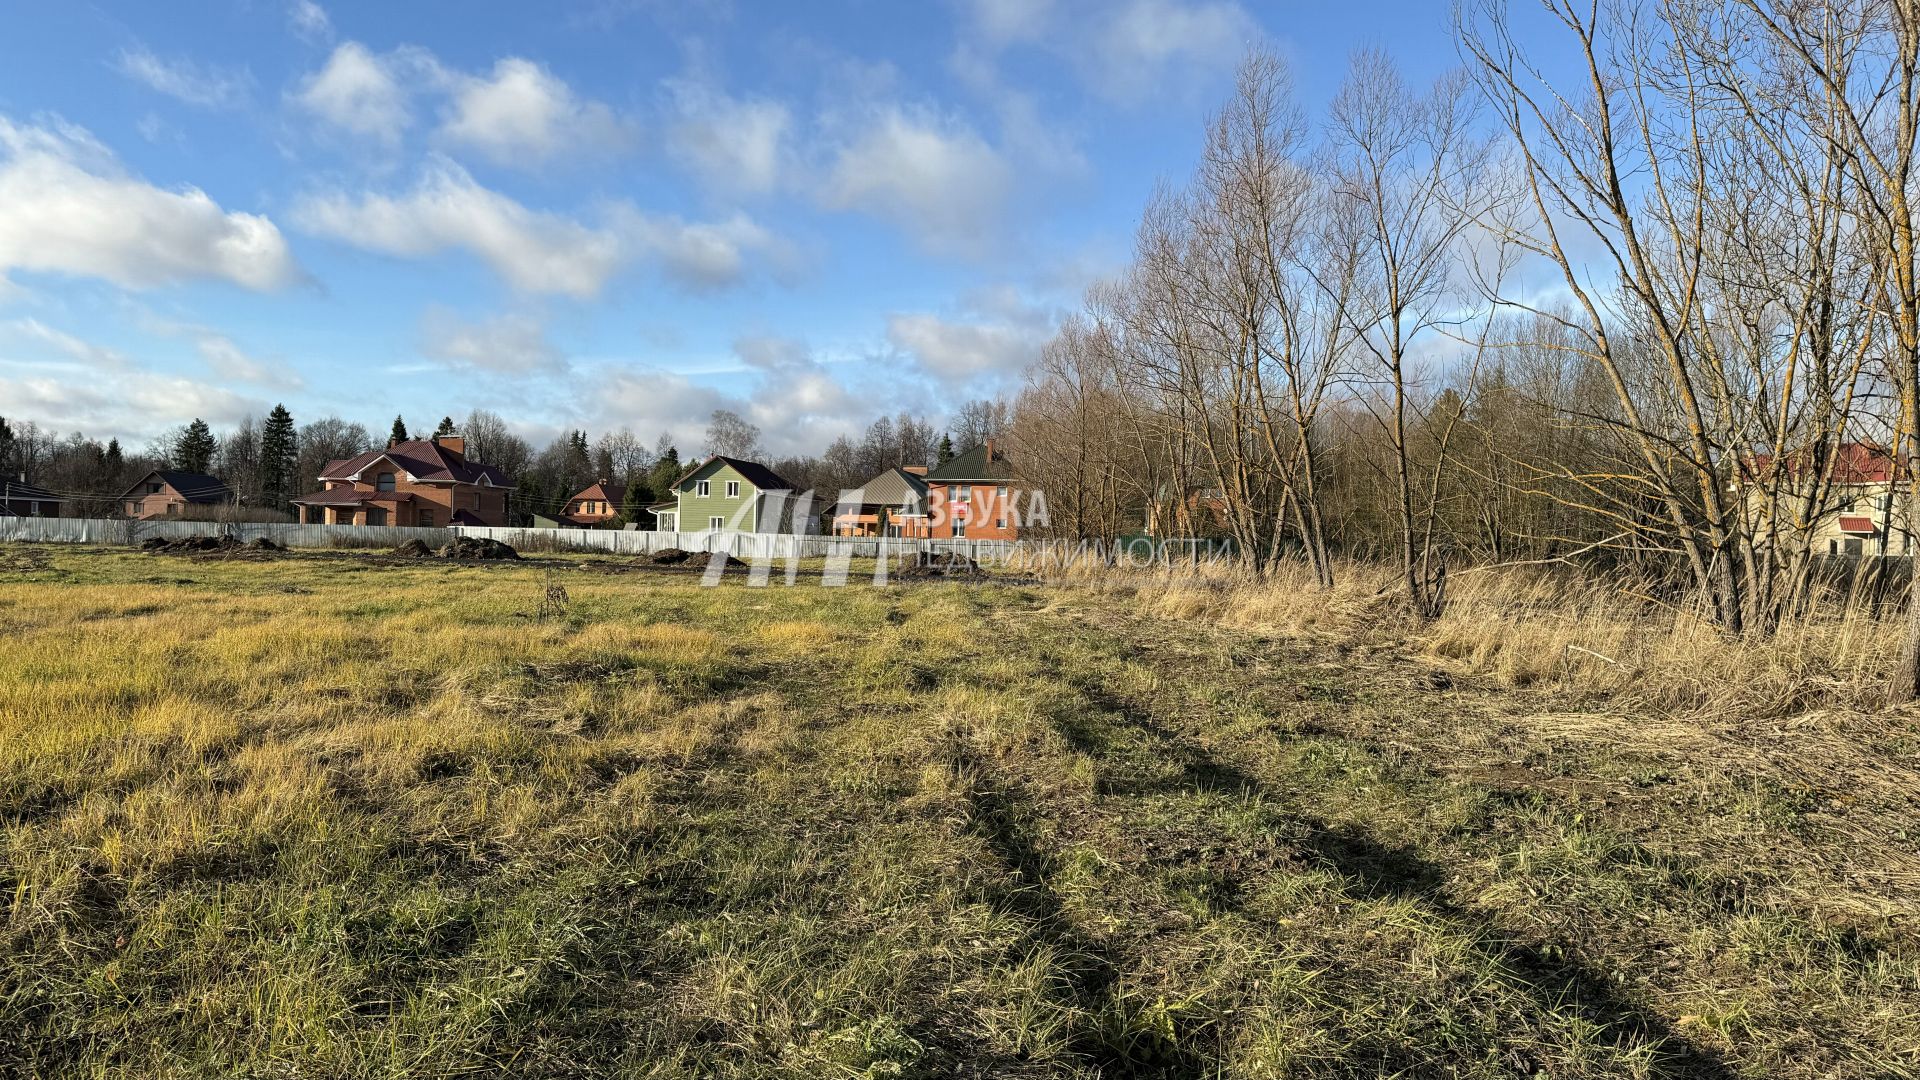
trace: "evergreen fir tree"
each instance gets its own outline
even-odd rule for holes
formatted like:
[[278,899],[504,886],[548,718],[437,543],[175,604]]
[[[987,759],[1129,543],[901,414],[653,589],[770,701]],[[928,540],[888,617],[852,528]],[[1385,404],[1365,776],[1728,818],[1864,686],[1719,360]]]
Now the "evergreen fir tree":
[[408,441],[409,437],[408,431],[402,416],[396,415],[390,434],[389,446],[402,442]]
[[663,500],[673,496],[673,485],[683,470],[676,447],[668,446],[658,457],[648,476],[648,486],[656,496],[656,500]]
[[943,433],[937,448],[937,465],[943,466],[951,461],[955,456],[952,442],[949,435]]
[[444,417],[434,432],[434,437],[438,438],[455,434],[456,430],[453,420],[449,417]]
[[195,418],[177,440],[173,448],[171,465],[177,470],[204,474],[208,472],[217,449],[217,443],[208,425],[203,419]]
[[620,516],[624,523],[645,523],[641,520],[646,514],[645,507],[654,500],[653,494],[645,482],[636,477],[634,481],[628,483],[620,508]]
[[104,453],[103,464],[109,481],[116,484],[124,470],[125,465],[123,451],[116,438],[110,438]]
[[293,418],[283,404],[277,404],[270,413],[262,429],[260,452],[260,468],[263,492],[268,506],[281,509],[293,495],[299,493],[297,479],[297,437]]

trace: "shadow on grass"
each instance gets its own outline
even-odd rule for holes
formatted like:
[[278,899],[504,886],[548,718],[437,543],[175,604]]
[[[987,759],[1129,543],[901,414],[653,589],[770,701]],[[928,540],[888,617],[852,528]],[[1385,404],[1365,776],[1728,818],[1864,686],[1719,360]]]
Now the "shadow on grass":
[[[1357,830],[1334,825],[1309,815],[1293,814],[1303,833],[1296,843],[1301,856],[1339,875],[1348,894],[1370,900],[1396,899],[1414,902],[1458,927],[1473,941],[1470,949],[1504,974],[1507,984],[1529,996],[1544,1013],[1577,1016],[1596,1028],[1599,1040],[1625,1055],[1646,1054],[1651,1076],[1669,1080],[1735,1080],[1738,1072],[1719,1055],[1680,1036],[1664,1019],[1616,993],[1605,974],[1565,957],[1573,951],[1553,944],[1520,941],[1485,917],[1447,896],[1445,871],[1410,847],[1382,843]],[[1074,679],[1080,694],[1111,721],[1146,736],[1178,773],[1170,787],[1191,792],[1238,797],[1256,794],[1290,807],[1296,801],[1191,742],[1140,707],[1097,684]],[[1076,749],[1095,757],[1107,756],[1108,747],[1083,723],[1067,721],[1055,725]],[[1407,1061],[1399,1066],[1417,1069],[1423,1062]]]
[[1098,1076],[1113,1078],[1163,1078],[1167,1080],[1194,1080],[1215,1074],[1177,1029],[1169,1031],[1124,994],[1119,961],[1109,948],[1077,928],[1050,882],[1056,871],[1055,858],[1034,843],[1030,824],[1039,816],[1014,787],[994,782],[989,771],[963,746],[954,746],[947,759],[959,775],[973,777],[971,827],[1002,865],[1014,875],[1015,883],[994,899],[999,908],[1022,919],[1029,928],[1020,944],[1024,949],[1050,948],[1061,958],[1058,964],[1062,975],[1055,1003],[1085,1021],[1073,1024],[1069,1052],[1096,1068]]

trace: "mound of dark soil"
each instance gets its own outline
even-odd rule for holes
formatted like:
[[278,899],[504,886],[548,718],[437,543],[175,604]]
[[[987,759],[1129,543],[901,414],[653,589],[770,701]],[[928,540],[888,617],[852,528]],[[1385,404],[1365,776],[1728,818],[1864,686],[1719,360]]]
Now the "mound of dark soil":
[[244,545],[232,536],[195,536],[170,539],[155,537],[143,541],[139,546],[141,550],[151,554],[186,554],[235,551],[243,549]]
[[245,550],[263,552],[279,552],[287,550],[284,546],[265,536],[258,536],[244,544]]
[[415,538],[404,541],[393,550],[392,554],[397,556],[423,558],[434,556],[434,551],[420,539]]
[[922,552],[917,554],[911,563],[897,571],[896,577],[911,579],[983,578],[984,572],[975,561],[963,555],[931,552]]
[[[709,567],[715,555],[707,552],[689,552],[678,549],[667,549],[650,556],[650,564],[657,566],[686,566],[702,569]],[[727,568],[745,567],[749,564],[731,555],[724,555],[723,566]]]
[[496,540],[461,536],[440,548],[437,553],[439,557],[458,560],[517,560],[521,557],[512,547]]

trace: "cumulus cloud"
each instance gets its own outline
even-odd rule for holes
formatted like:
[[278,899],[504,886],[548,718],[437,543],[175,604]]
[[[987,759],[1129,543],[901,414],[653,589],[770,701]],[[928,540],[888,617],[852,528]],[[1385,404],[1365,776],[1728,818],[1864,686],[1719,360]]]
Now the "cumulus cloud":
[[137,443],[158,435],[178,417],[200,417],[219,428],[263,412],[266,403],[190,379],[144,371],[119,372],[110,382],[65,376],[12,378],[0,377],[0,401],[6,401],[15,414],[23,416],[57,417],[61,428],[84,431],[95,438],[118,438],[124,443]]
[[771,233],[740,212],[718,222],[687,222],[673,215],[646,215],[629,209],[616,216],[622,232],[637,252],[654,257],[669,277],[691,288],[718,289],[737,283],[746,275],[748,257],[759,252],[780,256],[782,250]]
[[0,116],[0,277],[14,269],[99,277],[128,288],[148,288],[197,279],[225,280],[255,290],[279,288],[302,276],[279,230],[266,216],[224,210],[197,187],[167,191],[127,174],[110,152],[83,130],[65,125],[20,125]]
[[291,96],[295,104],[336,129],[388,145],[396,145],[413,120],[407,83],[408,73],[433,67],[431,60],[417,50],[404,49],[383,55],[373,53],[357,41],[347,41],[336,47],[322,68],[304,78]]
[[888,317],[887,336],[892,347],[913,357],[925,373],[946,384],[1008,380],[1036,361],[1058,322],[1056,313],[1028,302],[1010,287],[1001,286],[979,291],[966,299],[961,314],[950,316],[926,312],[896,313]]
[[1113,97],[1135,99],[1145,96],[1156,81],[1177,68],[1227,70],[1258,35],[1257,23],[1236,3],[1220,0],[1193,4],[1178,0],[1130,0],[1097,24],[1083,69],[1092,85]]
[[764,193],[779,185],[787,168],[787,142],[792,118],[787,106],[771,100],[734,98],[705,85],[687,81],[669,83],[674,118],[668,134],[669,149],[675,158],[710,184],[735,192]]
[[288,21],[295,34],[309,41],[330,41],[333,37],[333,29],[327,11],[312,0],[293,0],[288,7]]
[[772,237],[744,216],[706,225],[646,214],[624,203],[609,205],[596,225],[530,208],[479,184],[461,167],[444,159],[432,165],[412,190],[400,195],[330,193],[304,199],[295,207],[294,218],[304,229],[367,250],[403,258],[421,258],[456,249],[467,250],[489,264],[509,284],[523,292],[561,294],[586,299],[597,295],[610,277],[631,261],[652,257],[671,278],[698,288],[730,284],[743,274],[748,252],[773,247]]
[[190,104],[208,108],[229,108],[245,102],[251,80],[247,73],[200,65],[188,59],[164,59],[143,46],[120,50],[114,66],[124,75],[156,91]]
[[605,104],[580,99],[567,84],[540,65],[521,57],[499,59],[489,76],[451,76],[451,98],[440,134],[448,142],[473,150],[496,164],[535,168],[565,153],[613,154],[627,150],[633,139],[632,127]]
[[849,125],[851,132],[838,151],[820,193],[823,203],[834,209],[866,209],[881,214],[910,231],[928,250],[945,254],[973,254],[982,250],[1001,229],[1001,218],[1013,174],[1006,160],[971,127],[926,109],[883,104]]
[[559,349],[549,340],[542,321],[528,314],[508,314],[470,322],[446,307],[434,306],[422,317],[421,350],[426,355],[462,367],[503,374],[516,375],[565,370],[567,361]]
[[479,185],[459,166],[443,160],[431,166],[413,190],[397,196],[328,194],[303,199],[295,208],[294,219],[302,228],[371,251],[403,258],[420,258],[460,248],[479,256],[515,288],[533,293],[558,293],[583,298],[594,297],[623,260],[619,237],[558,215],[531,210],[512,199]]

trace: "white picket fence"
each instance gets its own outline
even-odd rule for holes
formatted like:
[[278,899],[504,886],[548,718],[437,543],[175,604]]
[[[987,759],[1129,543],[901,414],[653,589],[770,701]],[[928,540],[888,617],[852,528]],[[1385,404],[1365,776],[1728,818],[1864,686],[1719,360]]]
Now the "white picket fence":
[[749,533],[730,531],[677,532],[452,526],[460,535],[498,540],[523,552],[563,551],[642,555],[673,549],[695,552],[722,553],[746,560],[776,560],[835,556],[874,557],[883,551],[891,555],[929,552],[962,554],[977,561],[1004,559],[1019,550],[1019,542],[948,539],[853,538],[812,535]]
[[449,543],[455,534],[447,528],[435,528],[279,523],[224,523],[215,521],[94,519],[80,518],[0,517],[0,541],[13,541],[125,545],[141,543],[150,538],[177,539],[190,537],[232,535],[242,542],[265,536],[281,546],[315,548],[389,548],[414,538],[436,547]]
[[722,531],[672,532],[455,526],[443,528],[319,524],[225,523],[210,521],[0,517],[0,541],[131,545],[155,538],[232,535],[242,542],[263,536],[289,548],[390,548],[412,538],[437,548],[459,535],[498,540],[524,552],[598,552],[639,556],[669,549],[726,554],[746,560],[776,560],[835,556],[873,557],[883,551],[894,556],[921,552],[958,553],[979,561],[1005,559],[1020,550],[1019,542],[838,537]]

